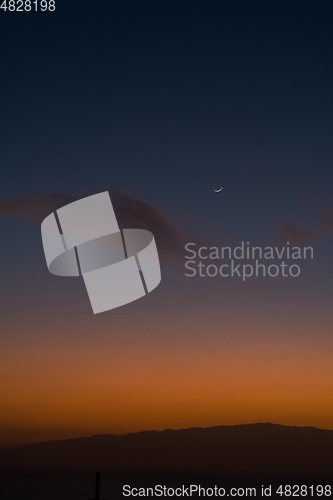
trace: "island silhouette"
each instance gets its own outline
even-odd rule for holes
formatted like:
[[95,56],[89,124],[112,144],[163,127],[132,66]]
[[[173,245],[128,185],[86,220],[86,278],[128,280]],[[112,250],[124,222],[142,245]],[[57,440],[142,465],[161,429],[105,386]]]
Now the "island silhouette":
[[56,441],[44,442],[0,450],[0,468],[5,469],[29,468],[42,469],[85,469],[123,471],[142,471],[151,472],[166,471],[184,473],[205,473],[227,476],[242,474],[261,476],[287,474],[333,478],[333,430],[325,430],[312,427],[293,427],[267,423],[241,425],[157,431],[146,431],[121,435],[101,435]]

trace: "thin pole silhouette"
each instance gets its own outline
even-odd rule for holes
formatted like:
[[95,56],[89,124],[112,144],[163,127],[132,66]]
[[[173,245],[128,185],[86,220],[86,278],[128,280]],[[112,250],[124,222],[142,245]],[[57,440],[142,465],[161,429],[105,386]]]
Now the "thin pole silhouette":
[[100,500],[100,471],[97,471],[96,473],[95,490],[95,498],[89,500]]

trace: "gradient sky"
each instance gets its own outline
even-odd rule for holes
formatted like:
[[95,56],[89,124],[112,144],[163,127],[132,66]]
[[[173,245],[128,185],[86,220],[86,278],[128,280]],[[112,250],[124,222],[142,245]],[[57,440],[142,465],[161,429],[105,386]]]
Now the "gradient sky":
[[[332,329],[333,266],[333,142],[333,68],[332,4],[309,1],[298,3],[232,1],[160,2],[56,0],[56,12],[0,12],[0,156],[2,179],[0,190],[1,259],[0,304],[1,444],[14,444],[92,434],[268,421],[290,425],[311,425],[333,429],[333,342]],[[185,241],[201,241],[203,245],[237,245],[241,240],[264,246],[287,242],[314,246],[314,260],[303,262],[301,276],[295,279],[191,279],[184,277],[184,251],[162,256],[162,281],[159,287],[145,298],[109,312],[93,316],[83,282],[78,278],[59,278],[48,273],[41,244],[39,212],[32,217],[26,206],[34,206],[54,192],[60,197],[79,197],[112,189],[131,200],[143,200]],[[26,207],[16,216],[12,206]],[[224,186],[223,192],[216,194],[212,190]]]

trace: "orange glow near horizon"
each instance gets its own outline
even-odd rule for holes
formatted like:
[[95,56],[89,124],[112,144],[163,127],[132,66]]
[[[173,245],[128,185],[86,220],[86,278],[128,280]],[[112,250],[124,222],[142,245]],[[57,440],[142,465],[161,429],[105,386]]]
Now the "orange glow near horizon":
[[86,339],[80,343],[73,339],[31,342],[18,345],[13,341],[6,344],[0,369],[0,377],[6,383],[2,395],[1,427],[8,433],[8,441],[16,435],[23,442],[105,433],[121,434],[143,430],[161,430],[168,428],[204,427],[268,421],[281,424],[332,428],[333,406],[333,368],[331,360],[332,342],[328,342],[326,349],[308,341],[301,343],[288,339],[283,342],[267,338],[254,342],[249,331],[248,339],[242,342],[229,336],[228,342],[223,338],[204,342],[204,338],[194,338],[190,343],[185,338],[157,340],[152,337],[141,344],[139,335],[130,342],[122,336],[113,341],[104,338]]

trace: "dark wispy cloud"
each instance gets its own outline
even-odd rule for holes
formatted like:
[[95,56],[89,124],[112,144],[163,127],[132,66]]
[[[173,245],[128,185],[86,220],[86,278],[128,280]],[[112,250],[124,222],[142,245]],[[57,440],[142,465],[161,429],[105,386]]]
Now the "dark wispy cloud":
[[299,245],[314,243],[326,237],[333,235],[333,208],[327,208],[317,212],[306,222],[302,224],[296,223],[290,220],[286,220],[282,221],[279,233],[276,237],[277,242],[282,243],[288,241],[292,244]]
[[31,198],[15,198],[7,200],[0,200],[0,214],[10,216],[20,216],[28,218],[37,222],[41,222],[45,216],[64,205],[70,203],[79,197],[75,197],[55,192],[51,193],[45,194]]
[[[182,253],[184,242],[188,239],[189,235],[180,227],[171,218],[168,214],[159,210],[148,203],[114,189],[109,189],[109,191],[118,222],[121,228],[137,228],[150,230],[154,235],[159,248],[163,253],[171,255],[177,255]],[[65,205],[83,197],[93,193],[82,193],[78,196],[53,192],[29,198],[18,198],[6,200],[0,200],[0,215],[23,217],[37,223],[41,223],[44,218],[50,213]]]

